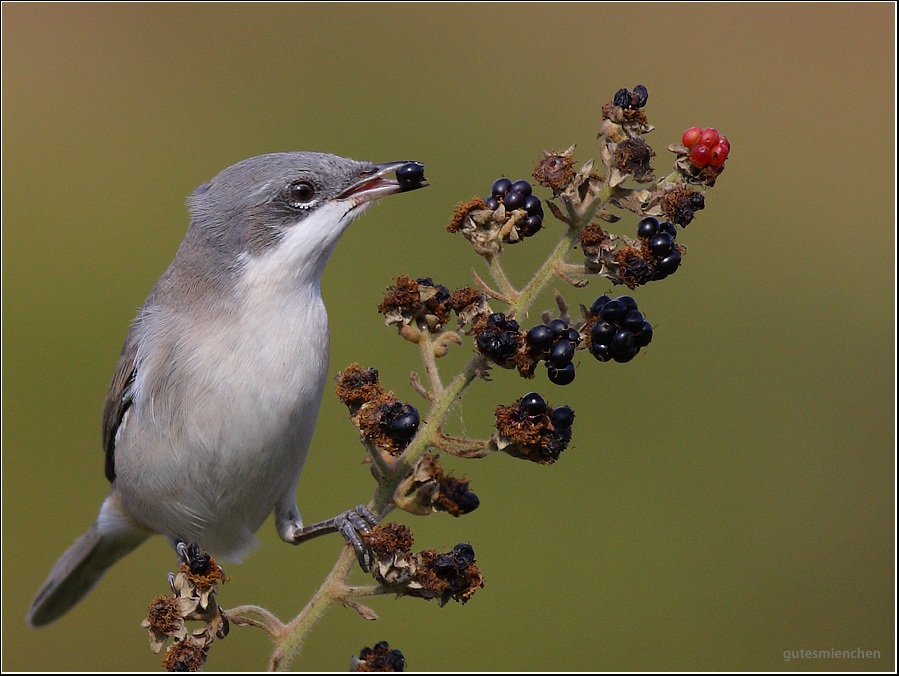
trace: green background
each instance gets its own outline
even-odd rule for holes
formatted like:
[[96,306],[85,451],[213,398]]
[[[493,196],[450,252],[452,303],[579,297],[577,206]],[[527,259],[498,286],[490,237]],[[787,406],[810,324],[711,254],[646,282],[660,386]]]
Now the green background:
[[[488,435],[494,406],[534,389],[577,410],[574,445],[554,467],[539,467],[504,456],[445,464],[470,478],[483,506],[463,519],[398,517],[414,527],[417,546],[445,548],[471,541],[488,584],[465,607],[386,597],[371,602],[383,619],[371,625],[344,608],[333,609],[311,635],[297,669],[344,670],[352,653],[383,638],[402,650],[414,670],[892,670],[894,666],[894,212],[894,10],[892,4],[552,5],[3,5],[3,668],[14,670],[154,670],[160,667],[138,625],[152,596],[164,592],[174,556],[159,537],[118,565],[78,609],[48,628],[33,632],[23,623],[27,605],[59,553],[91,523],[106,492],[99,438],[101,408],[128,323],[176,249],[188,222],[183,197],[221,169],[242,158],[276,150],[311,149],[371,160],[417,159],[426,163],[432,188],[386,200],[350,229],[328,267],[323,284],[332,319],[332,372],[355,360],[379,368],[385,385],[414,403],[407,377],[418,356],[374,311],[384,289],[397,274],[428,275],[453,289],[469,282],[471,268],[483,269],[461,238],[444,232],[455,203],[486,191],[496,176],[528,177],[540,151],[577,143],[580,161],[595,155],[600,106],[619,88],[647,85],[657,173],[671,167],[666,149],[688,125],[717,126],[734,148],[708,206],[679,238],[690,250],[678,275],[634,293],[656,328],[654,343],[629,365],[600,364],[581,352],[577,381],[565,389],[503,371],[473,388],[453,426],[474,436]],[[222,605],[259,603],[285,618],[298,611],[323,578],[341,546],[336,536],[295,548],[281,544],[269,522],[259,531],[264,544],[244,565],[230,565]],[[369,499],[373,485],[344,408],[328,393],[299,494],[299,506],[310,523]],[[269,648],[262,632],[238,628],[212,650],[208,670],[264,668]],[[511,277],[522,284],[562,231],[555,225],[507,254]],[[784,650],[880,650],[880,660],[784,660]],[[596,281],[581,292],[563,289],[570,301],[586,303],[609,287]],[[468,345],[446,359],[447,376],[469,356]],[[633,233],[632,215],[618,230]]]

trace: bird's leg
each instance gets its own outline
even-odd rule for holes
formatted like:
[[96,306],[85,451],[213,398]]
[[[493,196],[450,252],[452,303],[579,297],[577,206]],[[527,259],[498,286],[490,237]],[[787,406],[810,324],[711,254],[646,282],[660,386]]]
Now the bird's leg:
[[329,519],[307,526],[303,525],[295,506],[282,512],[276,510],[276,523],[279,534],[283,540],[292,544],[298,544],[329,533],[339,532],[354,549],[361,568],[366,572],[371,571],[372,558],[369,546],[361,539],[360,534],[368,533],[372,527],[378,525],[378,519],[364,504]]

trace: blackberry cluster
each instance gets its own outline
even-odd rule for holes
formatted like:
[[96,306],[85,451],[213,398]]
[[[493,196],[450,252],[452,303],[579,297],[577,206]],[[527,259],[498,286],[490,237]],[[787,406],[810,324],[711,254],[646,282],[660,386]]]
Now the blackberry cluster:
[[652,257],[653,279],[658,280],[663,279],[677,271],[682,261],[682,254],[675,242],[677,234],[677,228],[673,223],[665,221],[661,223],[656,217],[647,217],[639,222],[637,230],[638,237],[643,241],[646,249]]
[[526,335],[526,342],[533,353],[546,360],[548,375],[551,382],[558,385],[568,385],[575,379],[575,368],[572,360],[581,338],[579,332],[562,319],[556,319],[546,324],[541,324],[530,329]]
[[369,647],[363,648],[354,664],[356,671],[397,672],[403,672],[405,668],[405,659],[403,653],[397,649],[391,649],[387,641],[379,641],[373,648]]
[[431,565],[432,569],[439,575],[443,577],[448,577],[461,574],[475,561],[475,553],[473,547],[469,544],[465,543],[461,543],[456,545],[451,553],[442,553],[436,555]]
[[639,353],[640,349],[651,342],[653,334],[652,326],[638,309],[636,301],[632,297],[627,295],[612,299],[606,294],[596,299],[590,309],[590,316],[595,319],[590,328],[590,352],[601,362],[612,360],[622,363],[630,361]]
[[476,344],[479,351],[486,359],[505,367],[512,367],[519,345],[519,323],[513,319],[507,319],[504,313],[493,313],[487,318],[486,327],[477,333]]
[[532,194],[532,186],[527,180],[520,180],[513,182],[507,178],[499,178],[492,184],[490,196],[484,200],[486,207],[495,211],[502,202],[508,212],[518,209],[523,209],[528,215],[517,228],[523,237],[531,237],[541,229],[543,224],[544,212],[541,201],[537,196]]
[[383,432],[387,434],[399,448],[405,448],[417,432],[420,422],[420,415],[415,407],[400,401],[396,400],[382,404],[380,408],[380,417],[379,424]]
[[553,427],[546,444],[546,452],[555,459],[566,449],[572,438],[572,427],[575,416],[573,409],[568,406],[550,407],[540,393],[532,392],[525,395],[519,400],[518,407],[521,412],[531,417],[548,415]]
[[709,128],[691,127],[684,132],[682,139],[683,145],[690,150],[690,160],[698,168],[703,168],[707,166],[720,167],[725,163],[730,150],[730,144],[727,137],[719,134],[716,128]]
[[643,108],[646,104],[648,100],[648,91],[646,87],[642,85],[637,85],[632,92],[625,88],[623,88],[617,91],[613,98],[613,104],[625,109],[636,109]]

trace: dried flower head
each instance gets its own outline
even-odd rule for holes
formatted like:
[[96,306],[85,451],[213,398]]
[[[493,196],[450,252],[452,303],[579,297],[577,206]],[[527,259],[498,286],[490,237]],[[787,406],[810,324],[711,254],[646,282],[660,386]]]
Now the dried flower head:
[[163,661],[163,667],[170,672],[198,672],[207,659],[208,647],[189,639],[174,642],[168,649]]
[[449,553],[440,553],[429,549],[415,554],[411,553],[412,537],[407,526],[389,523],[374,528],[363,537],[374,555],[375,563],[371,572],[373,576],[388,592],[428,599],[437,599],[441,607],[451,599],[465,603],[477,589],[484,586],[484,578],[475,564],[474,551],[469,544],[459,544]]
[[475,510],[480,504],[476,495],[470,491],[469,482],[464,479],[457,479],[445,473],[436,455],[425,453],[418,460],[407,477],[400,484],[394,493],[393,501],[396,506],[405,511],[419,515],[425,515],[438,511],[448,512],[453,516],[457,517]]
[[571,425],[574,415],[569,407],[552,408],[538,393],[529,393],[515,402],[512,406],[497,405],[495,413],[497,432],[491,438],[491,442],[497,449],[515,457],[526,459],[539,464],[551,464],[558,460],[561,454],[567,447],[571,439]]
[[380,641],[373,647],[366,647],[361,650],[358,657],[352,657],[350,671],[377,672],[402,672],[405,668],[405,659],[403,653],[397,649],[391,649],[387,641]]
[[357,362],[348,366],[336,376],[337,384],[336,392],[339,398],[350,410],[350,414],[355,414],[362,405],[384,394],[384,390],[378,382],[379,376],[378,370],[373,368],[363,369]]
[[618,144],[614,151],[613,162],[613,167],[623,174],[630,175],[639,183],[648,183],[655,179],[650,162],[655,153],[641,137],[627,139]]
[[696,211],[702,210],[705,205],[705,198],[703,193],[689,189],[683,184],[679,184],[663,192],[659,201],[662,214],[675,224],[685,227],[691,223]]
[[574,161],[573,153],[575,147],[573,145],[564,151],[554,152],[544,151],[542,157],[538,162],[532,175],[539,184],[549,188],[557,195],[564,191],[576,175],[573,169]]

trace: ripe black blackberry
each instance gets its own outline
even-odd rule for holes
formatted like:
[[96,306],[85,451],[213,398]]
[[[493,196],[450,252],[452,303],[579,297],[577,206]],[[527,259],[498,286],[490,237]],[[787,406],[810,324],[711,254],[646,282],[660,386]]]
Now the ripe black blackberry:
[[555,319],[546,324],[538,325],[529,330],[525,338],[528,348],[535,359],[546,361],[548,377],[552,383],[559,385],[566,385],[572,383],[575,377],[575,368],[572,361],[580,340],[580,333],[563,320]]
[[[644,264],[652,269],[652,280],[661,280],[677,271],[682,259],[682,248],[676,244],[677,228],[673,223],[666,221],[660,222],[656,217],[646,217],[638,223],[637,232],[638,238],[642,241],[646,254],[643,258]],[[640,270],[641,275],[630,275],[635,278],[645,278],[645,271]]]
[[649,344],[652,338],[652,327],[639,310],[635,300],[630,296],[623,296],[613,299],[605,295],[596,299],[590,309],[589,318],[594,320],[590,327],[590,351],[599,362],[612,360],[623,363],[629,361],[638,354],[641,348]]
[[414,406],[398,401],[392,401],[381,406],[380,415],[380,426],[395,443],[399,448],[404,448],[415,435],[420,423],[420,414]]
[[637,85],[632,92],[625,88],[619,89],[615,94],[613,98],[613,104],[625,109],[636,109],[643,108],[646,104],[648,100],[648,89],[643,85]]

